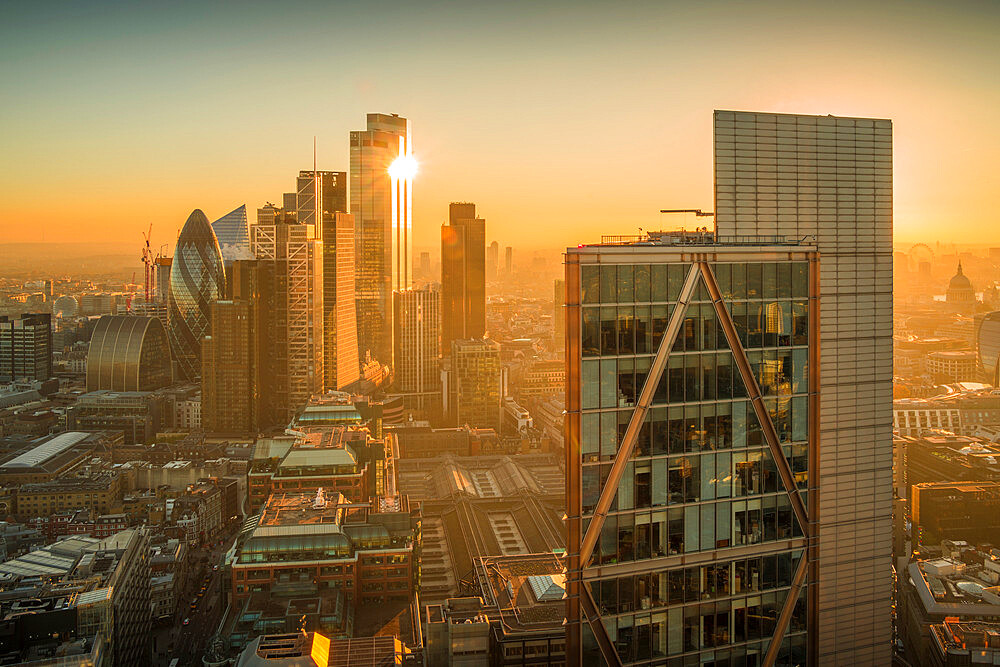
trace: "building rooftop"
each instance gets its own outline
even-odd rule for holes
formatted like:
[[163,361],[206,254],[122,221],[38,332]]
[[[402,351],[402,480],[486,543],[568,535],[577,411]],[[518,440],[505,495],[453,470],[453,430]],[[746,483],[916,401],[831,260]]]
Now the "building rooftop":
[[964,617],[1000,617],[1000,604],[991,603],[988,597],[984,597],[984,590],[990,587],[992,582],[986,578],[985,568],[980,565],[971,565],[948,558],[939,558],[931,560],[916,561],[909,564],[907,571],[913,585],[928,614]]
[[15,470],[42,466],[45,463],[88,439],[93,437],[93,433],[85,432],[70,431],[53,436],[46,439],[31,450],[16,457],[1,465],[0,469],[10,472]]

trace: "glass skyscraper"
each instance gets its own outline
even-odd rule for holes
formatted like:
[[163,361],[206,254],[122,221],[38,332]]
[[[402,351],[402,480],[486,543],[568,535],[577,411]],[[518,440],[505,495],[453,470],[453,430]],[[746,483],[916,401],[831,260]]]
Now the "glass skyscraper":
[[818,254],[809,242],[719,242],[710,234],[654,235],[637,243],[585,246],[567,251],[567,394],[568,638],[571,664],[600,664],[602,652],[607,663],[702,664],[761,665],[774,637],[778,664],[803,664],[806,654],[807,591],[813,584],[808,566],[809,494],[816,417],[814,360],[817,340],[814,279]]
[[409,178],[397,178],[390,175],[389,168],[398,156],[412,154],[409,121],[396,115],[367,114],[367,130],[350,132],[350,204],[355,223],[356,297],[359,354],[362,361],[368,351],[383,364],[391,363],[393,350],[392,337],[392,295],[394,290],[405,290],[412,285],[412,233],[411,210],[412,183]]
[[233,261],[253,259],[251,248],[249,228],[245,204],[241,206],[210,224],[217,238],[225,265],[230,265]]
[[189,216],[178,238],[171,266],[168,299],[168,337],[181,379],[189,381],[201,376],[201,339],[210,332],[210,304],[224,295],[225,279],[223,259],[215,233],[201,209],[196,209]]
[[441,256],[442,348],[446,354],[450,354],[452,340],[482,338],[486,330],[486,293],[485,289],[486,261],[486,221],[476,216],[475,203],[451,203],[449,207],[449,223],[441,226]]
[[716,231],[654,234],[567,250],[567,655],[569,664],[763,665],[890,664],[892,271],[891,124],[888,120],[719,112],[715,114]]

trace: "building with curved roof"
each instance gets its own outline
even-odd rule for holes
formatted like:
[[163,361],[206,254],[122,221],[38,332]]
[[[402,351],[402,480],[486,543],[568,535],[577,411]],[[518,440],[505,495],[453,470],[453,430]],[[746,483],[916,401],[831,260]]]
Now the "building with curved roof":
[[168,300],[168,337],[174,361],[177,363],[179,376],[188,381],[201,376],[201,339],[210,333],[210,304],[224,294],[225,278],[223,259],[217,238],[205,215],[200,209],[196,209],[189,216],[178,238],[171,266]]
[[949,305],[961,308],[966,308],[970,306],[974,306],[977,300],[975,290],[968,277],[964,273],[961,263],[959,261],[956,275],[950,280],[946,295],[946,300]]
[[170,350],[166,331],[158,318],[123,315],[109,315],[101,317],[96,326],[90,342],[87,361],[87,391],[107,390],[118,391],[150,391],[167,386],[171,381]]
[[255,259],[251,249],[250,235],[245,204],[244,204],[210,224],[218,241],[225,266],[230,265],[233,261]]
[[979,327],[976,340],[977,346],[977,358],[979,370],[984,381],[989,383],[996,387],[1000,385],[1000,347],[1000,310],[985,315]]

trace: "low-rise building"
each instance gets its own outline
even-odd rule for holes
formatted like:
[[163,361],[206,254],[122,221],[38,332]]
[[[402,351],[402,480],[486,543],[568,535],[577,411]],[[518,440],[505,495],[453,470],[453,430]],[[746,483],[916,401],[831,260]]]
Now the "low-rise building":
[[24,484],[18,489],[16,502],[18,516],[28,519],[36,517],[44,517],[66,510],[87,509],[96,514],[104,515],[121,513],[123,493],[120,475],[116,472],[101,472],[88,477],[66,477],[40,483]]
[[86,432],[71,431],[45,437],[31,442],[28,448],[0,465],[0,484],[9,485],[46,482],[70,472],[90,457],[94,452],[112,448],[119,439],[115,433],[102,431],[90,433]]

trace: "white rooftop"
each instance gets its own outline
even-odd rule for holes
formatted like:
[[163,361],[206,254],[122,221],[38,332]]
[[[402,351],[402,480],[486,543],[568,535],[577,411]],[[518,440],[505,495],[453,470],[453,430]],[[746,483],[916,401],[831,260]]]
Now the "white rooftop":
[[0,467],[7,468],[35,467],[68,450],[81,442],[92,434],[84,432],[66,432],[55,436],[45,442],[5,463]]

